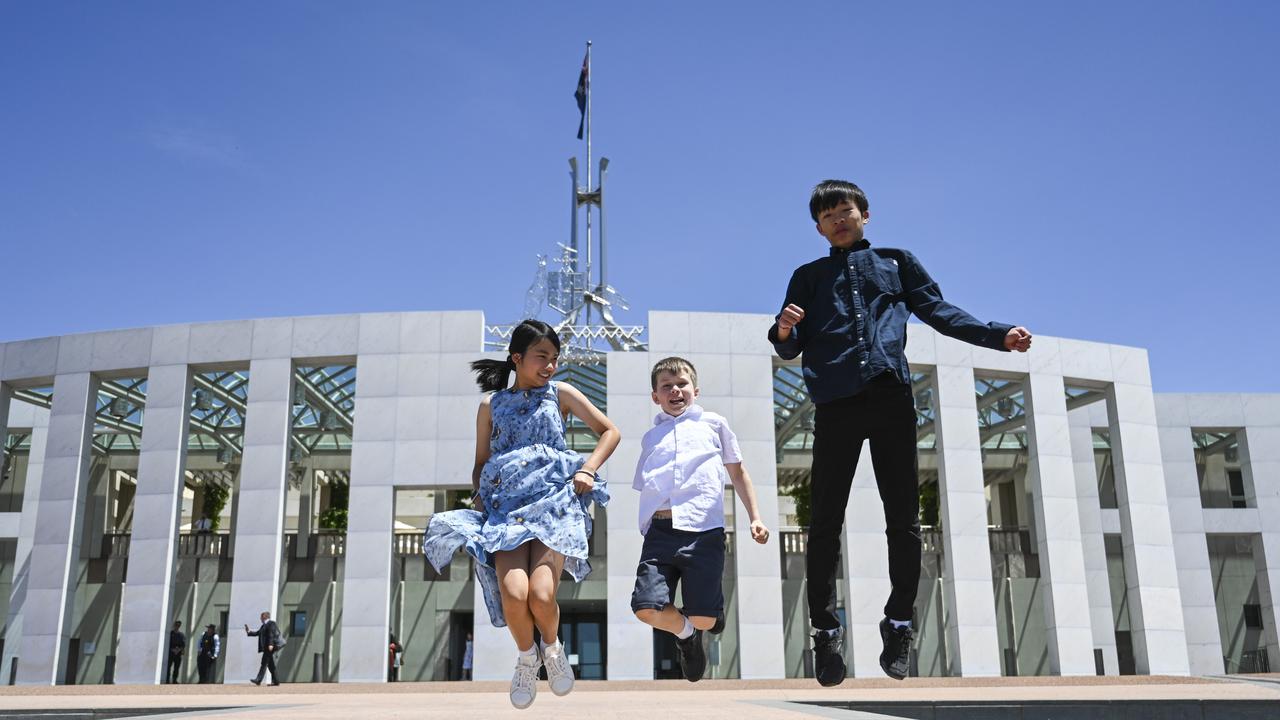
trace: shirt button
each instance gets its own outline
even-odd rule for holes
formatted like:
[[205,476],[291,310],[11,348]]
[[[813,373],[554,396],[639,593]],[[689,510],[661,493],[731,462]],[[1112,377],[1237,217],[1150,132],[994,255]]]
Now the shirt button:
[[856,317],[857,319],[861,319],[862,315],[861,314],[857,314]]
[[864,366],[868,363],[867,362],[866,360],[862,360],[860,363],[860,365]]
[[861,337],[859,337],[858,340],[859,342],[863,342],[864,339]]

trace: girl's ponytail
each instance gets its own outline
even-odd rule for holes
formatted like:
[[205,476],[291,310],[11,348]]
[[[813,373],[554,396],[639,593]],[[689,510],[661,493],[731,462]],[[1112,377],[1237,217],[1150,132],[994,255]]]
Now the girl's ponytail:
[[492,392],[502,390],[508,386],[511,372],[515,369],[514,362],[508,358],[507,360],[499,360],[485,359],[474,361],[470,365],[472,370],[477,373],[476,382],[484,392]]
[[535,319],[526,319],[513,328],[511,340],[508,347],[508,358],[504,361],[485,359],[474,361],[470,364],[471,369],[477,373],[477,383],[484,392],[493,392],[506,389],[510,381],[510,375],[517,367],[511,355],[525,353],[529,347],[544,338],[552,342],[558,353],[561,348],[561,341],[554,328],[546,323]]

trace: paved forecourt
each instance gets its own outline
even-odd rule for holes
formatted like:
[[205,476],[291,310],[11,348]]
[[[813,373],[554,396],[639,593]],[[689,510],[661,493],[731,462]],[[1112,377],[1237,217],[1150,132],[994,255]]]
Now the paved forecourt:
[[[543,682],[533,709],[562,718],[616,719],[693,716],[709,720],[750,720],[758,718],[946,718],[950,709],[975,717],[1041,717],[1018,707],[1024,703],[1072,703],[1091,706],[1093,717],[1130,717],[1136,700],[1146,709],[1142,717],[1165,717],[1151,712],[1158,707],[1176,707],[1168,717],[1280,717],[1280,675],[1226,678],[1164,677],[1160,676],[943,679],[912,679],[899,683],[885,679],[850,680],[834,690],[818,688],[812,680],[752,681],[705,681],[694,686],[684,681],[636,681],[580,682],[574,693],[561,699],[550,694]],[[506,698],[506,682],[471,683],[299,684],[270,688],[218,685],[0,687],[0,717],[80,718],[137,717],[293,718],[315,720],[346,718],[480,718],[533,717],[529,712],[512,709]],[[980,702],[992,709],[974,716],[971,704]],[[875,708],[874,714],[850,708]],[[1231,707],[1230,714],[1213,714]]]

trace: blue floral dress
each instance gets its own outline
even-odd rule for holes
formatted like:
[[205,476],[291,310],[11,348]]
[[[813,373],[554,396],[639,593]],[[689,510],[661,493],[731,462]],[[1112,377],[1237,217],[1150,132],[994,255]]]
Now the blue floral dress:
[[584,465],[584,457],[566,447],[556,381],[539,388],[524,390],[507,389],[493,393],[490,403],[492,423],[490,442],[491,455],[481,471],[479,492],[485,511],[457,510],[433,514],[425,534],[424,551],[429,562],[440,572],[460,546],[476,559],[476,573],[493,626],[506,626],[494,562],[494,553],[511,550],[534,539],[565,556],[564,568],[577,582],[589,575],[588,544],[592,523],[587,511],[591,501],[605,507],[609,499],[604,480],[597,478],[593,491],[578,496],[573,489],[573,474]]

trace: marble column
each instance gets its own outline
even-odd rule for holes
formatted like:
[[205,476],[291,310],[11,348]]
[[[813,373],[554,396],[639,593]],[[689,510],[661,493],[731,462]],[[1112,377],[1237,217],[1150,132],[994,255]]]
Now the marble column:
[[7,683],[19,653],[23,632],[27,592],[31,573],[31,552],[34,544],[38,519],[39,499],[43,475],[44,457],[47,445],[49,415],[47,409],[35,409],[26,472],[24,498],[20,519],[6,626],[6,638],[4,655],[0,663],[0,683]]
[[1098,478],[1093,445],[1093,429],[1088,408],[1070,411],[1069,418],[1078,512],[1084,561],[1093,646],[1102,651],[1103,671],[1105,675],[1117,675],[1119,669],[1115,638],[1115,626],[1110,593],[1110,585],[1098,488]]
[[1079,600],[1088,596],[1069,423],[1065,399],[1065,384],[1061,374],[1032,372],[1023,384],[1029,465],[1026,481],[1032,498],[1041,571],[1040,591],[1046,622],[1050,672],[1059,675],[1093,675],[1095,671],[1089,605]]
[[741,679],[778,679],[785,676],[781,569],[778,546],[781,541],[775,526],[778,518],[775,429],[773,424],[772,363],[766,354],[736,354],[730,356],[732,411],[729,421],[738,438],[744,466],[751,477],[760,516],[773,535],[763,546],[751,539],[750,520],[739,498],[734,511],[736,568],[729,570],[737,572],[739,669]]
[[1223,656],[1214,586],[1208,550],[1193,439],[1188,417],[1185,396],[1156,396],[1156,405],[1164,480],[1167,496],[1179,590],[1185,627],[1189,668],[1192,675],[1220,675],[1223,670]]
[[[632,488],[634,472],[639,456],[642,436],[652,425],[655,409],[649,394],[652,354],[643,352],[614,352],[607,355],[608,371],[607,376],[608,414],[620,431],[622,439],[602,474],[609,480],[610,500],[605,536],[607,562],[607,677],[611,680],[648,680],[654,678],[653,635],[655,631],[635,618],[630,605],[643,538],[639,531],[639,493]],[[477,627],[483,611],[477,605]]]
[[1280,641],[1276,623],[1280,621],[1280,527],[1264,520],[1280,518],[1280,398],[1260,396],[1245,406],[1246,426],[1240,438],[1240,456],[1246,487],[1252,489],[1259,517],[1264,519],[1261,532],[1254,542],[1260,600],[1262,604],[1264,635],[1271,668],[1280,667]]
[[509,681],[513,672],[516,656],[515,644],[507,627],[494,627],[490,620],[479,582],[473,582],[474,621],[473,626],[473,679]]
[[[360,316],[349,519],[343,577],[340,682],[387,682],[387,641],[391,631],[392,571],[396,488],[433,484],[457,487],[459,478],[469,486],[469,472],[461,479],[456,465],[471,467],[474,449],[474,416],[477,398],[465,374],[450,374],[448,390],[441,376],[442,361],[435,351],[476,348],[464,338],[483,327],[479,316],[466,314],[446,322],[458,324],[443,331],[439,315],[386,313]],[[450,369],[466,373],[466,363],[450,358]],[[454,415],[447,424],[438,422],[439,413],[446,410]],[[446,400],[441,391],[460,395]]]
[[1136,669],[1139,674],[1189,674],[1189,667],[1181,598],[1153,395],[1149,383],[1117,381],[1108,386],[1106,396],[1113,456]]
[[97,397],[98,381],[88,371],[56,375],[38,504],[37,519],[28,575],[24,622],[16,683],[50,685],[65,682],[65,656],[71,631],[70,622],[74,607],[85,499],[91,456],[90,443]]
[[239,486],[236,491],[238,500],[233,518],[234,556],[227,639],[224,643],[225,675],[227,684],[241,684],[257,674],[260,660],[255,642],[246,642],[238,636],[245,624],[256,630],[261,612],[270,612],[278,624],[285,620],[277,617],[283,547],[283,524],[287,466],[292,417],[293,362],[288,358],[264,358],[251,361]]
[[[148,374],[147,389],[127,571],[121,607],[121,633],[117,654],[116,682],[122,684],[156,684],[162,680],[166,660],[176,556],[176,543],[182,504],[192,384],[192,376],[186,364],[152,367]],[[194,637],[197,629],[187,624],[188,635]]]
[[997,631],[984,481],[976,404],[974,371],[971,366],[938,364],[934,378],[936,403],[937,452],[944,545],[943,591],[948,617],[946,628],[952,676],[1000,676],[1001,669]]

